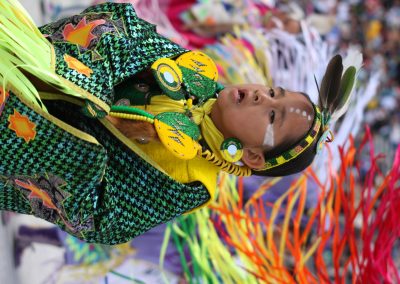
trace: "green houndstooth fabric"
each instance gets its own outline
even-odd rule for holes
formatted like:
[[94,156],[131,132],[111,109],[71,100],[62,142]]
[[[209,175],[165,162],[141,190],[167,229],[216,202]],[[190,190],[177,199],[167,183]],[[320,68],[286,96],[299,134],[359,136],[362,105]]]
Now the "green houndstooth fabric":
[[[101,110],[86,101],[86,109],[61,101],[47,101],[46,106],[51,114],[73,127],[95,137],[99,144],[82,139],[53,123],[54,117],[47,118],[31,109],[16,95],[10,92],[8,99],[0,102],[0,210],[7,210],[34,215],[53,223],[75,236],[88,242],[114,244],[126,242],[159,224],[164,223],[207,202],[210,198],[209,192],[201,183],[181,184],[156,169],[133,152],[115,137],[95,118],[91,118],[84,113],[100,117]],[[63,77],[108,105],[114,102],[114,86],[148,68],[157,58],[175,56],[187,51],[157,34],[154,26],[138,18],[130,4],[105,3],[87,9],[81,14],[41,27],[42,33],[53,43],[56,57],[56,72]],[[67,42],[65,38],[80,41],[74,32],[81,28],[90,30],[86,42],[75,43]]]
[[[56,58],[56,73],[62,76],[109,105],[113,104],[114,96],[113,87],[130,77],[147,68],[156,60],[163,57],[173,57],[188,51],[156,33],[155,26],[137,17],[132,5],[128,4],[104,3],[89,8],[77,15],[44,26],[39,29],[54,46]],[[92,73],[88,76],[67,65],[66,55],[73,57],[91,69]],[[81,39],[83,35],[87,35],[87,40]],[[80,35],[79,40],[73,35]]]
[[[95,119],[91,119],[79,112],[75,106],[56,101],[46,104],[49,110],[73,126],[95,137],[101,145],[97,145],[80,139],[61,129],[26,106],[15,95],[11,94],[0,116],[0,130],[2,134],[0,169],[0,210],[8,210],[37,216],[56,224],[71,234],[88,242],[114,244],[126,242],[159,224],[170,220],[205,203],[211,196],[202,184],[181,184],[155,169],[120,142]],[[10,123],[9,118],[14,114],[15,110],[35,124],[36,137],[28,143],[9,128]]]
[[[55,223],[59,221],[58,215],[63,215],[64,219],[69,212],[81,212],[79,218],[74,218],[77,214],[71,215],[70,221],[78,228],[83,224],[79,224],[80,220],[86,221],[93,216],[93,208],[96,203],[96,189],[93,185],[99,184],[106,166],[107,157],[105,149],[100,145],[96,145],[79,139],[50,122],[24,105],[15,95],[10,94],[0,118],[1,141],[0,180],[0,209],[15,211],[28,214],[34,214],[51,222]],[[15,131],[9,128],[10,124],[10,118],[16,111],[27,118],[35,125],[36,137],[28,143],[16,135]],[[53,210],[45,206],[27,187],[17,186],[16,179],[26,184],[33,184],[39,188],[43,188],[42,181],[49,183],[48,187],[52,191],[54,202],[61,211]],[[61,205],[72,192],[71,185],[74,191],[86,193],[74,197],[74,204],[71,208]],[[84,199],[93,199],[92,205],[86,204]],[[85,203],[83,209],[78,207]]]

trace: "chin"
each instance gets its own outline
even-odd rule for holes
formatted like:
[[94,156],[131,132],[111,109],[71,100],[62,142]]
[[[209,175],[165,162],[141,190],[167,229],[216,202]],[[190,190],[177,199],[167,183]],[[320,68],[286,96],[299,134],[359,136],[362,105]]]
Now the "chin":
[[221,107],[224,108],[222,107],[227,107],[229,102],[228,100],[229,96],[229,92],[224,91],[227,89],[224,89],[224,90],[220,92],[216,103],[217,104]]

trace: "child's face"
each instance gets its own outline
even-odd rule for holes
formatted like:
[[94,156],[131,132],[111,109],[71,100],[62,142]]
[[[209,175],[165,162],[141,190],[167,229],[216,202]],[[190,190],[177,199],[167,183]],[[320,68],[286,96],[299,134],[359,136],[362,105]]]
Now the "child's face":
[[245,149],[266,151],[271,150],[278,146],[285,145],[290,145],[301,139],[310,130],[314,117],[314,110],[312,105],[306,97],[298,92],[293,92],[285,90],[279,87],[275,88],[270,88],[263,85],[253,84],[246,84],[244,85],[236,85],[230,86],[221,91],[211,113],[211,117],[216,126],[224,136],[224,138],[234,137],[240,140]]

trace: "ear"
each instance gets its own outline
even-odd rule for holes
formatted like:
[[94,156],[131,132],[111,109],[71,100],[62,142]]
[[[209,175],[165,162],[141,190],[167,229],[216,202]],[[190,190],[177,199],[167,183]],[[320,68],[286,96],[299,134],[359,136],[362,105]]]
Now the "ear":
[[265,161],[263,150],[264,149],[258,148],[244,148],[243,150],[243,154],[242,161],[249,167],[255,169],[260,169],[264,167]]

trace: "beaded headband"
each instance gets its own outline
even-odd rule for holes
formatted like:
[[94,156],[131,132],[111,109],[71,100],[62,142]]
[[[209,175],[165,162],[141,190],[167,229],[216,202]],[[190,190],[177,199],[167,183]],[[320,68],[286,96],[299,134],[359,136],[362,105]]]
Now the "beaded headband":
[[265,161],[264,167],[260,169],[253,169],[253,171],[263,171],[271,169],[282,165],[299,156],[303,152],[311,146],[317,138],[320,129],[322,124],[323,124],[321,111],[320,111],[319,107],[313,104],[315,113],[313,124],[306,136],[299,142],[295,146],[279,155],[269,159]]

